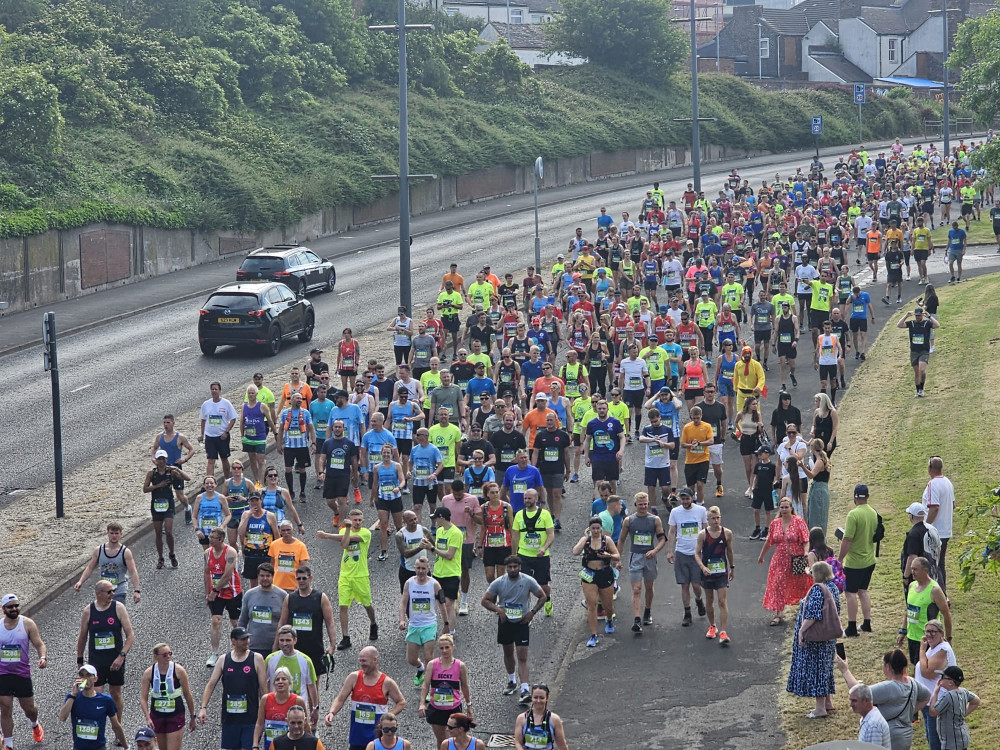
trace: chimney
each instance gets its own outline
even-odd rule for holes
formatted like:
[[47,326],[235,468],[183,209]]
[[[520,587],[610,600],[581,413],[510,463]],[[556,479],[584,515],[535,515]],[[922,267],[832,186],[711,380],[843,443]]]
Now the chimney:
[[861,0],[840,0],[840,9],[839,18],[854,18],[861,15],[861,8],[862,4]]

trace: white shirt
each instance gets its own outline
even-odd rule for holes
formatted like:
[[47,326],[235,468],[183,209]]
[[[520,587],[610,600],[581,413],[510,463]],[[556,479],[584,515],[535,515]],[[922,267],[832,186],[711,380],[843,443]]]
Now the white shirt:
[[700,531],[707,526],[707,511],[704,506],[693,503],[690,509],[685,509],[682,504],[672,509],[669,516],[668,525],[675,529],[676,537],[675,552],[690,555],[695,555],[697,538]]
[[886,750],[891,750],[891,737],[888,723],[877,708],[873,707],[860,721],[858,740],[882,747]]
[[955,501],[954,488],[952,483],[947,477],[941,476],[930,479],[921,498],[925,508],[938,507],[937,515],[931,523],[936,528],[941,539],[949,539],[952,535],[954,505]]
[[676,258],[663,264],[662,269],[664,286],[680,286],[684,275],[684,267]]
[[865,239],[868,231],[872,225],[872,218],[864,214],[861,214],[855,219],[854,224],[857,239]]
[[200,412],[200,419],[205,420],[204,435],[208,437],[219,437],[226,432],[231,421],[236,419],[238,415],[231,403],[226,398],[221,398],[217,403],[210,398],[202,404]]
[[805,457],[799,460],[799,476],[801,480],[807,478],[803,468],[803,462],[808,459],[808,445],[798,434],[794,444],[789,444],[787,436],[782,442],[777,449],[782,471],[781,476],[784,477],[788,475],[786,464],[787,459],[794,454],[800,451],[805,451]]
[[[926,653],[928,660],[942,650],[946,651],[946,662],[945,666],[950,666],[957,665],[957,660],[950,643],[946,641],[942,640],[937,646],[927,649]],[[937,683],[938,676],[933,673],[928,676],[922,675],[919,659],[915,666],[915,679],[926,687],[933,693]]]
[[624,390],[631,391],[635,391],[646,390],[645,379],[649,374],[645,360],[626,358],[620,362],[620,371],[624,376]]
[[797,281],[797,294],[804,294],[811,293],[812,289],[810,283],[811,281],[819,278],[819,274],[816,268],[807,264],[801,264],[795,270],[795,277]]

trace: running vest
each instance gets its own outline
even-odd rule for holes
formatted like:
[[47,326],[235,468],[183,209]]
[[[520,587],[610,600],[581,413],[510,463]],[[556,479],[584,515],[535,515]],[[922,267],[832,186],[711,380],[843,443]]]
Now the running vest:
[[322,608],[322,592],[314,589],[308,596],[302,596],[297,589],[288,594],[286,601],[289,615],[289,622],[295,629],[298,637],[296,645],[297,649],[311,658],[316,662],[316,657],[322,657],[323,647],[323,634],[324,620]]
[[298,696],[293,692],[289,692],[289,698],[283,703],[278,703],[275,693],[271,692],[265,696],[263,748],[267,750],[277,737],[287,734],[289,726],[287,722],[287,711],[296,704]]
[[238,485],[234,484],[232,479],[227,480],[225,484],[225,493],[229,502],[229,506],[233,521],[238,524],[242,517],[243,513],[249,509],[249,495],[253,490],[253,486],[245,476],[242,483]]
[[390,411],[390,424],[393,437],[397,439],[413,440],[413,422],[405,419],[414,416],[412,405],[408,400],[402,407],[397,401],[392,404]]
[[30,678],[30,663],[29,656],[30,640],[24,624],[24,616],[19,616],[15,628],[9,631],[4,624],[0,626],[0,675],[12,675],[25,678]]
[[820,351],[818,362],[821,365],[837,365],[837,342],[836,337],[832,335],[828,336],[821,334],[818,339],[818,344]]
[[250,444],[264,444],[268,432],[263,410],[263,405],[259,401],[252,407],[248,404],[243,404],[243,442]]
[[501,506],[497,509],[492,509],[489,503],[484,504],[482,508],[486,533],[485,538],[485,547],[493,549],[509,548],[511,544],[510,532],[508,524],[507,508],[511,506],[507,502],[501,502]]
[[216,491],[211,498],[206,491],[202,494],[197,522],[200,529],[207,535],[212,529],[217,527],[221,524],[223,516],[221,504],[219,499],[219,495]]
[[177,460],[181,459],[181,449],[179,445],[179,433],[176,433],[171,441],[167,442],[162,434],[159,436],[159,449],[164,450],[167,454],[166,462],[168,466],[176,465]]
[[630,551],[631,555],[643,555],[655,547],[655,522],[656,516],[649,514],[642,516],[633,513],[628,519],[631,545]]
[[103,666],[108,667],[119,655],[124,645],[121,620],[117,617],[117,602],[113,600],[107,609],[102,611],[97,608],[96,603],[91,602],[88,625],[88,651],[89,663],[97,667]]
[[[563,365],[560,375],[565,383],[565,392],[567,397],[574,398],[580,396],[579,387],[581,369],[582,365],[578,363],[573,366],[567,363]],[[565,418],[562,423],[565,424]]]
[[483,500],[483,486],[485,482],[485,478],[490,471],[490,467],[482,467],[482,469],[477,471],[474,466],[468,466],[466,470],[470,476],[471,480],[467,488],[470,494],[476,497],[481,504]]
[[702,561],[709,570],[711,577],[717,579],[727,573],[727,558],[726,554],[727,548],[726,536],[724,527],[722,527],[719,538],[713,538],[706,528],[706,535],[705,542],[702,548]]
[[[418,524],[415,530],[411,533],[404,525],[399,531],[403,541],[405,549],[410,550],[417,548],[425,537],[425,533],[422,526]],[[418,555],[414,555],[410,557],[406,557],[401,554],[400,559],[400,567],[412,572],[415,570],[415,563]]]
[[522,742],[526,750],[551,750],[553,746],[553,733],[551,725],[551,713],[546,711],[540,724],[534,724],[533,710],[529,709],[524,715],[524,722],[522,732]]
[[262,498],[262,504],[265,511],[270,511],[274,513],[279,524],[284,518],[284,500],[280,492],[279,490],[263,490],[261,494]]
[[399,492],[395,490],[398,484],[397,464],[393,462],[387,468],[384,464],[379,463],[377,469],[377,485],[378,499],[385,501],[390,501],[400,498]]
[[236,661],[230,652],[226,652],[222,673],[222,684],[221,723],[225,725],[252,725],[256,723],[260,699],[258,677],[254,665],[255,654],[249,651],[244,661]]
[[340,369],[343,371],[356,371],[357,367],[356,361],[359,347],[356,340],[352,339],[349,344],[344,339],[339,343],[340,361]]
[[557,397],[557,401],[552,401],[551,396],[547,403],[547,407],[556,413],[561,427],[564,427],[568,424],[566,408],[561,397]]
[[[226,555],[230,547],[224,543],[220,556],[216,556],[213,548],[209,547],[207,563],[213,588],[219,584],[226,568]],[[232,599],[241,594],[241,579],[238,571],[234,569],[229,583],[217,594],[218,598],[227,600]]]
[[918,591],[916,582],[911,583],[907,593],[906,601],[907,611],[907,636],[910,640],[919,641],[924,637],[924,627],[929,619],[933,619],[928,609],[934,606],[936,616],[936,606],[933,601],[933,590],[938,584],[931,579],[928,584],[922,591]]
[[685,389],[700,389],[705,387],[702,381],[702,366],[700,360],[689,360],[685,366]]
[[409,625],[414,628],[422,628],[436,624],[436,607],[434,603],[434,588],[435,580],[429,576],[425,584],[420,584],[415,576],[408,579],[406,583],[409,596],[409,606],[408,611]]
[[182,699],[183,695],[179,680],[175,680],[175,663],[170,661],[166,674],[161,674],[158,664],[153,664],[150,688],[150,713],[160,718],[184,714],[184,707]]
[[379,673],[378,681],[372,686],[364,684],[364,671],[358,670],[356,682],[351,694],[350,704],[351,710],[350,718],[349,745],[358,745],[365,746],[375,738],[375,727],[381,716],[388,712],[388,705],[383,688],[386,677],[385,673]]
[[128,570],[124,555],[127,546],[123,545],[115,556],[109,556],[106,551],[106,544],[102,544],[99,548],[98,559],[98,569],[101,579],[107,581],[116,587],[114,594],[117,598],[127,595],[129,581]]
[[272,530],[265,511],[261,517],[257,518],[251,514],[248,518],[245,537],[244,552],[244,557],[265,557],[273,538]]
[[[166,513],[173,507],[174,497],[174,491],[170,483],[166,485],[152,489],[151,496],[151,511],[159,513]],[[168,480],[172,480],[172,475],[170,470],[160,473],[153,469],[150,479],[150,483],[155,485]]]
[[450,667],[446,668],[442,667],[439,658],[434,658],[428,666],[428,670],[430,683],[429,700],[430,705],[436,709],[447,711],[452,710],[461,706],[461,681],[460,677],[462,664],[460,660],[454,658]]

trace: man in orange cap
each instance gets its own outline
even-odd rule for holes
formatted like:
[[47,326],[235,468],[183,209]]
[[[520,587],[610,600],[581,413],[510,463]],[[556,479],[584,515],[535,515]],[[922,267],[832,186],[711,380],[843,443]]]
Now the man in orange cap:
[[761,365],[758,361],[753,359],[753,349],[749,346],[743,346],[741,353],[741,357],[734,370],[733,383],[737,393],[737,412],[742,412],[744,400],[751,395],[757,397],[762,395],[766,396],[765,374]]

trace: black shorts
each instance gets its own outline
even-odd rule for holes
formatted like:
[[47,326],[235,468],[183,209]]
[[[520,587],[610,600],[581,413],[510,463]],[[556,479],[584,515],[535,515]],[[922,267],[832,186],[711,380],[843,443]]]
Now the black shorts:
[[337,370],[337,374],[343,377],[357,377],[357,370],[352,368],[353,369],[342,369]]
[[204,441],[205,452],[208,459],[227,459],[231,456],[230,447],[230,439],[228,434],[224,437],[220,436],[216,437],[205,436]]
[[151,502],[151,513],[153,522],[161,522],[174,517],[175,513],[175,501],[172,496],[169,501],[168,510],[164,511],[157,511],[153,508],[153,504],[157,501],[153,500]]
[[498,621],[497,643],[501,645],[529,646],[529,624],[522,622]]
[[459,598],[459,594],[460,576],[439,577],[433,576],[440,584],[445,597],[454,601]]
[[522,571],[534,578],[539,585],[547,585],[551,581],[550,564],[551,559],[549,556],[539,557],[530,557],[519,554],[518,556],[522,565]]
[[224,599],[217,597],[208,603],[210,611],[213,616],[221,616],[224,612],[228,612],[230,620],[235,620],[239,618],[242,604],[242,593],[228,599]]
[[461,561],[463,572],[470,570],[475,560],[474,547],[474,543],[463,543],[461,553],[462,556]]
[[617,460],[600,460],[598,461],[593,461],[591,466],[592,472],[592,478],[594,482],[603,481],[617,481],[620,476],[620,468]]
[[760,444],[760,439],[758,433],[743,433],[740,438],[740,456],[747,456],[754,455]]
[[643,402],[645,401],[646,394],[645,390],[624,390],[622,400],[630,407],[641,410]]
[[582,579],[581,580],[584,585],[596,585],[599,590],[608,588],[614,585],[615,579],[613,569],[610,566],[599,569],[590,571],[594,573],[593,580],[589,582]]
[[244,550],[244,565],[242,575],[246,578],[254,580],[258,578],[258,569],[261,564],[271,561],[269,557],[265,555],[258,556],[248,555],[246,550]]
[[809,309],[810,327],[816,329],[822,329],[823,323],[829,319],[829,311],[821,310]]
[[413,440],[405,438],[396,438],[397,448],[400,455],[409,455],[412,449]]
[[961,214],[963,217],[969,214],[973,213],[974,208],[972,204],[964,203],[963,202],[961,210]]
[[[181,491],[185,490],[185,480],[181,478],[176,478],[172,480],[172,485],[171,485],[174,490]],[[172,467],[175,468],[181,468],[179,467]]]
[[10,696],[20,698],[29,698],[33,697],[33,686],[31,678],[15,675],[6,674],[8,675],[0,675],[0,696]]
[[887,283],[901,284],[903,280],[902,269],[891,269],[887,271],[886,279]]
[[772,329],[760,331],[756,330],[754,332],[754,342],[760,344],[767,344],[770,342],[772,335]]
[[503,566],[507,557],[511,554],[511,547],[507,546],[501,547],[487,547],[483,549],[483,555],[482,559],[484,567],[496,567]]
[[415,576],[415,572],[408,569],[401,564],[398,568],[398,580],[399,580],[401,595],[405,590],[406,584],[409,579]]
[[445,482],[449,482],[455,478],[455,467],[444,467],[441,471],[438,478],[439,483]]
[[693,488],[699,482],[703,483],[707,481],[710,461],[704,461],[699,463],[689,464],[685,463],[684,470],[685,481],[687,486]]
[[542,474],[542,486],[546,489],[564,489],[564,474],[561,470],[560,473]]
[[868,328],[868,321],[866,317],[859,318],[851,317],[849,323],[850,332],[866,332]]
[[573,445],[575,447],[580,447],[582,443],[581,438],[581,433],[574,433],[572,437]]
[[797,347],[793,347],[791,343],[779,343],[777,351],[779,357],[784,357],[789,360],[794,360],[797,356]]
[[336,498],[346,498],[349,494],[351,489],[350,484],[350,476],[337,474],[335,475],[328,473],[325,478],[323,489],[323,497],[328,500]]
[[819,376],[821,381],[825,381],[832,380],[835,384],[838,379],[838,367],[836,364],[832,365],[823,364],[819,366]]
[[919,262],[926,262],[929,256],[929,251],[925,249],[913,249],[913,259]]
[[844,567],[845,579],[845,591],[849,593],[856,593],[860,590],[868,590],[875,566],[875,564],[865,568],[852,568]]
[[437,504],[437,491],[436,486],[430,486],[414,485],[412,488],[412,501],[414,506],[423,506],[425,499],[431,504]]
[[293,466],[300,471],[311,465],[310,451],[308,447],[290,448],[286,446],[283,450],[284,462],[285,469],[291,469]]
[[877,263],[880,257],[880,253],[869,253],[871,252],[865,254],[869,263]]
[[757,510],[763,509],[769,512],[774,510],[773,487],[768,487],[761,490],[755,490],[751,502],[752,509]]
[[97,669],[98,675],[94,683],[97,688],[105,684],[112,686],[123,686],[125,679],[125,661],[123,660],[122,666],[117,670],[110,670],[111,661],[103,665],[96,664],[92,665]]
[[461,712],[463,706],[459,705],[451,709],[439,709],[427,703],[425,710],[425,714],[427,723],[433,726],[447,726],[448,720],[452,714]]
[[460,330],[460,320],[458,316],[442,317],[444,329],[455,334]]
[[376,511],[385,511],[391,513],[402,513],[404,510],[403,502],[401,498],[396,498],[389,500],[385,500],[377,498],[375,502]]

